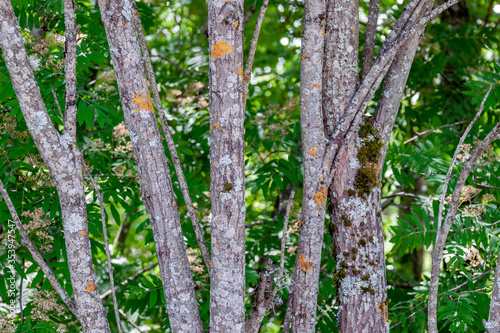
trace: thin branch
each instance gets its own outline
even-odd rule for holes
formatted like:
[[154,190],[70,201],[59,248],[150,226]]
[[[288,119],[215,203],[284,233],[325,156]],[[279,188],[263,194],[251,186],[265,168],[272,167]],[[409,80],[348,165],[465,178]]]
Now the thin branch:
[[[441,296],[450,292],[453,292],[467,285],[469,281],[466,281],[461,284],[447,291],[441,293],[437,296]],[[414,312],[405,318],[407,322],[410,319],[415,315],[420,312],[425,310],[429,307],[425,306],[420,309]],[[492,268],[487,271],[480,274],[472,279],[472,281],[475,281],[490,273],[494,269]],[[391,330],[396,327],[402,324],[401,320],[400,322],[397,323],[390,327]]]
[[140,327],[130,320],[129,316],[126,315],[126,313],[124,313],[124,311],[120,309],[119,311],[120,315],[124,317],[129,324],[130,324],[136,329],[140,332],[142,333],[143,332],[140,328]]
[[[454,167],[455,162],[462,148],[463,143],[466,137],[472,128],[474,124],[480,116],[482,114],[485,102],[491,91],[493,85],[491,85],[481,103],[479,110],[475,116],[466,129],[459,142],[456,149],[451,162],[443,187],[440,203],[438,217],[437,228],[438,232],[441,228],[444,206],[447,193],[448,186],[451,180],[452,171]],[[439,231],[438,235],[439,237]]]
[[[143,55],[148,78],[152,86],[153,95],[153,99],[160,118],[162,127],[168,147],[177,176],[181,189],[182,194],[187,207],[189,217],[190,217],[198,244],[207,270],[210,274],[211,264],[211,260],[204,237],[203,229],[198,219],[189,193],[189,189],[184,175],[176,149],[161,102],[157,87],[154,71],[151,62],[142,27],[141,21],[139,15],[135,15],[134,23]],[[137,10],[135,2],[132,3],[136,11]]]
[[21,237],[21,244],[27,248],[35,261],[49,280],[51,284],[62,300],[77,319],[81,322],[79,315],[76,308],[76,304],[71,299],[63,287],[59,283],[51,269],[31,241],[22,224],[11,200],[2,182],[0,180],[0,191],[9,210]]
[[290,329],[291,316],[292,312],[293,304],[293,300],[294,296],[293,292],[290,292],[288,297],[286,310],[285,317],[283,325],[283,333],[289,333]]
[[459,121],[452,124],[448,124],[440,126],[435,128],[429,129],[419,133],[417,132],[416,131],[416,135],[409,139],[403,142],[406,144],[415,140],[419,137],[430,133],[436,131],[440,129],[452,127],[465,123],[465,121]]
[[370,0],[368,18],[366,27],[365,40],[363,51],[360,79],[363,81],[366,75],[372,66],[375,43],[376,32],[379,8],[379,4],[380,0]]
[[494,280],[491,298],[488,322],[483,318],[483,324],[485,328],[487,333],[498,333],[500,329],[500,254],[497,260],[497,265],[495,271]]
[[480,187],[492,189],[500,190],[500,187],[491,186],[491,185],[480,184],[474,183],[475,186]]
[[54,89],[52,87],[51,90],[54,98],[56,107],[58,110],[60,115],[63,122],[64,124],[64,116],[62,112],[61,108],[58,102],[56,93]]
[[104,238],[106,258],[107,258],[108,271],[109,275],[111,288],[111,292],[113,300],[114,311],[118,329],[119,333],[122,333],[122,331],[116,296],[114,283],[113,270],[111,262],[111,257],[109,249],[109,242],[107,232],[106,217],[104,209],[104,205],[103,194],[100,190],[100,186],[97,184],[92,176],[91,172],[83,159],[83,155],[79,151],[79,155],[85,170],[87,174],[88,174],[94,189],[96,191],[99,201],[100,205],[100,209],[102,224],[102,229]]
[[252,70],[258,39],[267,7],[269,3],[269,0],[263,0],[263,1],[256,24],[254,32],[251,42],[250,49],[245,68],[245,73],[243,77],[243,104],[245,104],[246,97],[248,93],[248,88]]
[[[154,268],[158,266],[158,262],[151,264],[140,270],[135,274],[132,276],[121,282],[119,285],[128,285],[129,281],[135,280],[141,274]],[[112,293],[112,289],[110,289],[104,293],[100,296],[101,300],[106,298]],[[119,289],[119,286],[115,286],[114,289],[115,291]]]
[[488,7],[487,12],[484,19],[483,26],[483,27],[487,25],[489,23],[491,15],[493,11],[493,7],[496,0],[490,0]]
[[432,256],[432,260],[431,277],[429,289],[428,314],[428,329],[429,333],[437,333],[437,298],[439,282],[440,265],[447,237],[455,218],[458,207],[460,203],[460,196],[464,185],[473,167],[489,144],[495,140],[500,132],[500,122],[498,122],[495,127],[491,130],[485,138],[473,151],[464,166],[457,181],[443,226],[437,230],[436,244]]
[[289,220],[291,209],[293,202],[295,194],[295,189],[290,194],[289,200],[287,205],[285,218],[284,222],[283,233],[281,242],[280,265],[275,285],[273,290],[271,294],[268,299],[266,306],[266,310],[269,310],[271,304],[275,297],[280,286],[282,282],[284,269],[286,244],[286,240]]
[[280,265],[274,287],[270,295],[266,298],[265,294],[272,286],[272,278],[275,270],[272,269],[272,261],[268,262],[265,272],[261,273],[260,283],[256,291],[257,295],[255,303],[249,314],[247,322],[247,333],[255,333],[259,332],[262,321],[267,311],[269,311],[273,304],[273,302],[280,287],[282,282],[284,270],[284,264],[289,217],[295,194],[295,190],[291,190],[290,197],[287,206],[282,235],[281,244]]
[[412,197],[414,198],[419,196],[412,193],[398,192],[394,193],[394,194],[382,197],[382,199],[392,198],[395,197],[399,196],[406,197]]

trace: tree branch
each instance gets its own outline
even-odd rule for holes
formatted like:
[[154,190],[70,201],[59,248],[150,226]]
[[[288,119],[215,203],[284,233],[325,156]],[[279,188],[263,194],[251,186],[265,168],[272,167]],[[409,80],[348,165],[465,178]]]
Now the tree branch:
[[432,132],[436,131],[440,129],[452,127],[465,123],[465,121],[459,121],[452,124],[448,124],[440,126],[435,128],[429,129],[419,133],[417,132],[416,131],[416,135],[409,139],[405,141],[404,140],[404,144],[408,144],[408,143],[413,141],[417,139],[418,137],[423,136]]
[[35,261],[48,279],[55,290],[69,309],[78,320],[81,321],[74,302],[71,299],[63,287],[59,283],[51,269],[31,241],[22,224],[17,213],[8,193],[5,188],[2,182],[0,180],[0,191],[12,217],[21,237],[21,244],[27,248]]
[[[458,207],[460,203],[460,195],[466,180],[475,164],[489,144],[495,140],[500,132],[500,121],[496,125],[479,145],[474,149],[461,172],[452,195],[452,199],[449,205],[448,212],[442,228],[437,229],[436,245],[432,257],[432,261],[431,278],[429,290],[428,313],[428,329],[429,333],[437,333],[437,302],[439,282],[440,265],[447,236],[454,221]],[[461,140],[463,143],[464,135]]]
[[243,77],[243,104],[245,104],[246,98],[248,91],[249,82],[251,78],[251,73],[253,65],[258,39],[267,7],[269,3],[269,0],[263,0],[263,1],[256,24],[254,32],[251,42],[250,49],[245,68],[245,73]]
[[[182,194],[187,207],[189,217],[190,217],[195,235],[207,270],[210,274],[211,264],[211,259],[204,237],[204,232],[196,214],[189,192],[189,190],[175,146],[165,114],[165,112],[162,107],[161,100],[158,91],[154,71],[151,62],[148,49],[145,40],[141,21],[139,15],[134,15],[134,22],[142,51],[149,81],[151,82],[154,102],[159,115],[162,127],[168,147],[177,176],[181,189]],[[134,9],[137,10],[135,2],[133,2]]]
[[375,43],[376,32],[380,0],[371,0],[370,3],[365,35],[365,40],[363,50],[362,64],[361,67],[360,81],[363,81],[372,66]]

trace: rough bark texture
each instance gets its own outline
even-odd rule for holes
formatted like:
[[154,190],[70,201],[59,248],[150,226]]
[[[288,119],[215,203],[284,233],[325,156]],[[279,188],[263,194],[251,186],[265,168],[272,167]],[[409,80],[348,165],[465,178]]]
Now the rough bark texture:
[[334,282],[338,288],[338,296],[339,307],[338,320],[339,332],[387,332],[389,328],[387,306],[385,264],[383,245],[384,244],[381,215],[380,192],[381,169],[380,156],[382,145],[379,135],[371,124],[370,119],[366,118],[359,130],[354,133],[347,150],[340,158],[335,176],[332,183],[331,192],[335,230],[333,240],[336,253],[336,271],[334,277]]
[[448,209],[448,211],[442,227],[439,231],[437,236],[435,248],[432,255],[432,260],[431,277],[429,289],[428,314],[428,333],[438,333],[437,322],[437,303],[439,280],[440,266],[447,237],[455,218],[458,207],[460,203],[460,195],[466,180],[475,164],[489,144],[495,140],[500,132],[500,121],[496,125],[485,138],[473,151],[464,166],[456,183]]
[[6,0],[0,0],[0,43],[18,101],[29,130],[46,165],[54,180],[59,194],[67,253],[68,263],[77,310],[81,320],[83,332],[110,332],[104,309],[97,290],[88,233],[87,217],[81,163],[70,145],[71,137],[68,132],[62,136],[55,130],[42,99],[39,88],[33,74],[24,48],[19,29],[10,1]]
[[209,0],[208,5],[208,26],[210,50],[209,70],[211,183],[210,187],[212,208],[211,234],[212,254],[210,313],[210,332],[243,332],[245,328],[245,309],[244,302],[245,280],[245,220],[246,208],[245,204],[244,153],[244,106],[243,83],[246,78],[243,74],[243,32],[241,28],[244,18],[243,11],[244,1]]
[[326,0],[308,0],[305,4],[303,23],[302,48],[302,57],[300,77],[300,97],[302,146],[304,165],[304,183],[302,207],[302,226],[299,237],[297,255],[293,273],[294,288],[293,286],[294,299],[292,310],[292,332],[315,332],[317,298],[324,227],[327,187],[325,180],[327,172],[325,165],[327,142],[324,131],[321,97],[322,93],[322,77],[324,50],[324,28],[326,9]]
[[134,28],[133,16],[138,14],[133,9],[130,0],[120,1],[98,1],[108,40],[113,66],[116,74],[125,120],[131,139],[141,184],[141,197],[148,213],[153,233],[170,323],[173,332],[204,332],[194,291],[194,285],[190,271],[178,213],[167,161],[159,132],[140,51]]
[[361,82],[368,72],[372,65],[375,45],[376,30],[377,26],[379,7],[380,0],[371,0],[370,3],[368,17],[365,34],[365,40],[363,50],[363,55],[361,69]]
[[492,293],[490,305],[489,317],[489,321],[482,320],[487,333],[496,333],[500,332],[500,255],[499,255],[496,268]]
[[77,95],[76,88],[76,36],[77,30],[75,26],[75,5],[74,0],[64,0],[65,30],[66,28],[65,41],[65,79],[66,87],[65,98],[66,102],[65,109],[65,116],[64,120],[65,126],[65,132],[68,132],[72,138],[76,138],[77,105],[76,102]]

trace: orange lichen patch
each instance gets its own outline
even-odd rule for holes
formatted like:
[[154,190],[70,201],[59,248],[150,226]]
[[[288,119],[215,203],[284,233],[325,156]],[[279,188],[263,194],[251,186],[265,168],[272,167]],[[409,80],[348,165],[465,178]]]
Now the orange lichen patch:
[[214,161],[212,159],[212,165],[215,165]]
[[321,176],[319,176],[319,180],[322,181],[323,179],[323,177]]
[[142,90],[135,94],[134,92],[134,98],[132,99],[132,103],[138,106],[133,110],[137,113],[142,109],[154,113],[154,110],[152,100],[150,94],[148,90],[146,97],[143,97],[143,92]]
[[138,16],[138,12],[139,11],[135,10],[134,15],[137,16]]
[[243,76],[243,68],[240,66],[237,71],[240,76]]
[[315,193],[315,196],[314,201],[318,206],[323,205],[326,203],[327,193],[327,188],[326,186],[322,186],[320,190]]
[[220,131],[220,125],[216,123],[213,123],[213,125],[216,129]]
[[247,74],[245,73],[243,76],[242,82],[243,81],[245,83],[249,82],[251,77]]
[[306,54],[303,54],[301,58],[303,62],[305,60],[306,56]]
[[51,281],[50,279],[50,283],[52,286],[54,281],[52,279]]
[[388,320],[388,299],[387,299],[383,301],[380,301],[378,304],[378,308],[380,311],[380,315],[383,319],[386,324]]
[[176,206],[175,205],[175,201],[172,201],[172,207]]
[[81,230],[80,234],[83,236],[85,234],[84,230]]
[[217,118],[217,114],[214,114],[214,117]]
[[211,261],[210,266],[211,267],[213,267],[213,263]]
[[299,256],[300,266],[301,270],[302,270],[306,273],[308,273],[311,269],[312,271],[313,265],[312,267],[310,260],[303,254]]
[[323,27],[323,35],[324,37],[326,33],[325,30],[326,27]]
[[225,41],[220,41],[215,44],[211,53],[211,56],[215,58],[216,59],[221,58],[226,54],[230,54],[232,51],[232,46],[228,44],[227,45]]
[[217,247],[218,247],[218,243],[215,243],[214,246]]
[[320,87],[320,84],[314,83],[308,88],[311,89],[313,87]]
[[238,22],[236,21],[233,23],[236,28],[238,26]]
[[317,154],[316,149],[314,146],[312,149],[308,151],[308,155],[309,154],[313,156],[316,157]]
[[90,282],[89,282],[86,288],[87,293],[89,293],[94,290],[96,290],[96,287],[92,281]]

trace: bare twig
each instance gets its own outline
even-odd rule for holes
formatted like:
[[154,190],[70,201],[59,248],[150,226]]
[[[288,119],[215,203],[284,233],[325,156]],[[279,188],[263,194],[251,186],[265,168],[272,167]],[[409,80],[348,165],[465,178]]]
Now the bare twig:
[[293,300],[294,296],[293,292],[290,292],[288,297],[286,310],[285,317],[283,325],[283,333],[289,333],[290,329],[291,316],[293,305]]
[[285,218],[284,222],[283,233],[281,242],[280,265],[275,285],[273,290],[271,294],[268,299],[266,306],[266,310],[270,310],[269,309],[272,303],[282,282],[283,275],[284,269],[284,264],[286,245],[286,240],[289,220],[291,209],[293,202],[295,194],[295,189],[290,194],[289,200],[287,205]]
[[[161,102],[157,87],[154,71],[151,62],[148,49],[145,40],[141,22],[139,15],[135,15],[134,23],[145,62],[148,78],[152,86],[153,98],[154,102],[160,118],[162,127],[168,147],[177,176],[181,189],[182,194],[192,223],[195,234],[207,271],[210,273],[211,263],[210,257],[204,237],[203,229],[198,219],[189,193],[189,189],[185,178],[175,146]],[[135,3],[133,3],[135,10],[137,10]]]
[[265,13],[269,3],[269,0],[263,0],[263,1],[256,24],[254,32],[251,43],[250,49],[245,68],[245,73],[243,77],[243,103],[245,104],[246,97],[248,93],[248,88],[255,55],[258,39],[262,25]]
[[27,248],[35,261],[49,280],[51,284],[62,300],[77,319],[81,321],[76,308],[76,305],[59,283],[53,272],[31,241],[22,224],[11,200],[2,182],[0,180],[0,192],[2,195],[21,237],[21,244]]
[[54,89],[52,87],[51,90],[54,98],[56,107],[58,110],[60,115],[63,122],[64,124],[64,116],[62,112],[61,108],[58,102],[56,93]]
[[395,197],[399,196],[406,197],[417,197],[419,196],[412,193],[400,192],[399,192],[394,193],[394,194],[382,197],[382,199],[392,198]]
[[122,333],[122,329],[120,319],[118,306],[115,291],[113,272],[111,261],[111,257],[109,249],[109,242],[107,232],[106,217],[104,209],[104,205],[103,194],[100,190],[100,186],[97,184],[92,176],[91,172],[85,162],[83,156],[80,151],[79,155],[81,158],[82,164],[87,174],[88,174],[95,191],[96,191],[100,205],[100,209],[102,224],[102,228],[104,239],[105,251],[107,260],[108,270],[110,280],[111,290],[115,315],[116,320],[119,333]]
[[436,131],[440,129],[452,127],[465,123],[465,121],[459,121],[452,124],[448,124],[440,126],[435,128],[429,129],[419,133],[417,132],[416,131],[416,135],[409,139],[403,142],[406,144],[415,140],[419,137],[430,133]]
[[[484,105],[489,94],[491,91],[492,87],[491,85],[487,92],[480,105],[479,111],[477,113],[466,129],[459,142],[453,156],[443,187],[440,203],[438,216],[437,229],[439,231],[440,230],[442,222],[442,218],[444,207],[448,186],[450,182],[453,168],[458,155],[462,148],[463,143],[466,137],[472,128],[474,124],[483,112]],[[438,237],[440,233],[438,232]]]
[[365,37],[365,41],[364,45],[360,77],[362,82],[371,67],[373,61],[373,57],[375,45],[375,41],[377,24],[379,8],[379,4],[380,0],[371,0],[370,3],[367,23]]
[[120,309],[119,311],[120,315],[124,317],[128,323],[129,323],[136,329],[140,332],[142,333],[143,332],[140,328],[140,327],[130,320],[130,319],[123,310]]
[[488,134],[485,138],[473,151],[464,166],[457,181],[443,226],[437,230],[436,244],[432,256],[432,261],[431,278],[429,290],[428,313],[428,329],[429,333],[437,333],[437,300],[439,281],[440,265],[447,236],[455,219],[456,214],[460,201],[460,196],[466,180],[475,164],[489,144],[495,140],[500,132],[500,121]]

